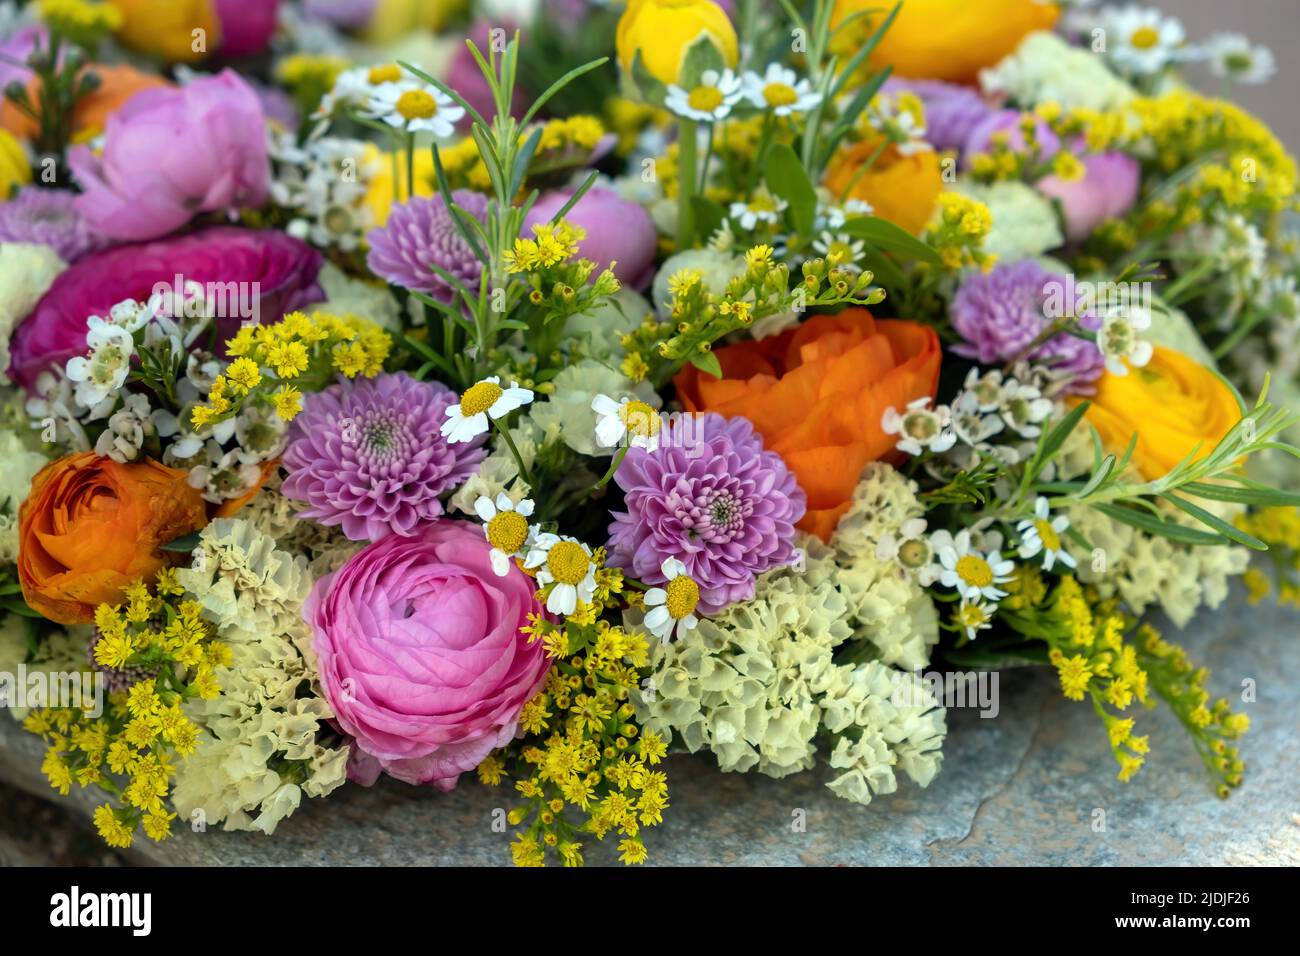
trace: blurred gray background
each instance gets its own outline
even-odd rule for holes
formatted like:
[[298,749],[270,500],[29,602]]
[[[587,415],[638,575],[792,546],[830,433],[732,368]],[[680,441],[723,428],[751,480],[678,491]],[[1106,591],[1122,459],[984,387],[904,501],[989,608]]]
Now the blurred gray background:
[[[1293,153],[1300,151],[1300,91],[1296,88],[1300,82],[1300,0],[1154,0],[1153,5],[1183,20],[1190,40],[1195,42],[1217,32],[1233,32],[1242,33],[1272,50],[1277,62],[1277,75],[1265,86],[1237,86],[1232,93],[1232,98],[1268,122]],[[1187,77],[1209,92],[1217,92],[1219,82],[1200,66],[1187,70]]]

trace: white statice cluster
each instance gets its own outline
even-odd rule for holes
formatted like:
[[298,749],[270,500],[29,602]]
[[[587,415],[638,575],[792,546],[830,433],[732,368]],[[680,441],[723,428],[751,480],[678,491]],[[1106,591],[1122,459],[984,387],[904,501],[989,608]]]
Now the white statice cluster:
[[[872,468],[845,535],[831,547],[807,538],[804,562],[761,577],[754,599],[735,604],[669,643],[655,643],[650,677],[633,703],[645,727],[678,738],[690,751],[710,750],[724,771],[757,771],[777,778],[814,767],[820,743],[829,746],[828,764],[841,772],[827,785],[841,797],[865,804],[876,794],[894,792],[900,771],[924,787],[939,770],[946,715],[911,670],[925,667],[938,632],[938,617],[926,593],[893,563],[875,558],[876,538],[897,529],[888,517],[875,518],[869,509],[876,502],[888,516],[913,516],[915,497],[906,480],[883,464]],[[638,614],[629,613],[629,625],[636,626]]]
[[597,439],[598,414],[591,406],[597,396],[615,396],[618,400],[633,398],[657,410],[663,403],[650,382],[634,383],[621,373],[593,359],[586,359],[567,366],[552,379],[553,390],[544,401],[537,402],[529,412],[532,421],[546,432],[555,432],[563,443],[581,455],[596,457],[612,455],[615,449],[603,446]]
[[[90,671],[87,649],[93,630],[87,626],[76,626],[66,629],[42,630],[40,639],[31,651],[29,637],[33,623],[32,619],[21,615],[9,613],[0,616],[0,672],[16,674],[20,664],[25,666],[27,675],[39,674],[51,675]],[[27,706],[8,706],[0,709],[8,713],[13,720],[21,722],[31,710]]]
[[312,584],[303,558],[279,549],[275,541],[245,518],[216,520],[203,531],[190,568],[178,572],[179,579],[233,653],[232,665],[217,669],[220,695],[212,701],[195,700],[186,705],[187,714],[204,730],[196,753],[178,766],[173,801],[182,818],[206,824],[222,823],[226,829],[273,833],[278,823],[296,810],[304,797],[323,797],[346,781],[347,747],[331,743],[326,722],[334,715],[316,686],[317,665],[310,648],[310,635],[299,612]]
[[302,519],[298,513],[308,505],[283,496],[279,491],[281,480],[277,475],[268,480],[259,493],[239,511],[239,517],[256,527],[262,534],[274,539],[280,550],[305,557],[309,574],[314,581],[338,569],[365,546],[365,542],[351,541],[338,526],[328,527],[314,521]]
[[[488,455],[480,464],[477,471],[466,480],[447,501],[449,509],[470,516],[476,515],[475,504],[482,496],[494,500],[501,494],[505,494],[515,505],[529,496],[531,490],[520,474],[518,463],[505,443],[498,438],[494,442]],[[549,440],[558,437],[557,430],[547,435],[528,417],[522,417],[510,430],[510,435],[526,467],[531,469],[542,446]]]
[[1003,181],[984,185],[972,179],[962,178],[952,188],[958,192],[988,207],[992,220],[992,227],[984,242],[984,250],[1003,262],[1017,262],[1024,259],[1035,259],[1063,245],[1065,238],[1060,227],[1060,219],[1051,202],[1041,192],[1020,181]]
[[274,171],[270,192],[272,201],[287,210],[292,217],[285,228],[287,233],[323,249],[336,249],[347,252],[360,248],[367,231],[376,225],[372,208],[366,199],[372,180],[380,170],[379,154],[362,141],[335,137],[320,137],[299,146],[293,133],[285,131],[270,136],[270,150]]
[[51,248],[38,244],[16,243],[0,243],[0,385],[8,385],[7,371],[10,365],[9,343],[15,329],[31,312],[59,275],[66,269],[66,265]]
[[19,509],[29,493],[32,479],[47,463],[46,457],[29,448],[18,434],[8,429],[0,429],[0,462],[4,463],[0,470],[0,565],[13,563],[17,560],[18,544],[17,518]]
[[1120,110],[1137,95],[1134,89],[1105,65],[1104,59],[1089,49],[1073,45],[1053,32],[1041,31],[1027,35],[1017,49],[993,67],[980,71],[980,85],[987,94],[1009,98],[1027,109],[1046,103],[1056,103],[1066,110],[1083,109],[1102,111]]

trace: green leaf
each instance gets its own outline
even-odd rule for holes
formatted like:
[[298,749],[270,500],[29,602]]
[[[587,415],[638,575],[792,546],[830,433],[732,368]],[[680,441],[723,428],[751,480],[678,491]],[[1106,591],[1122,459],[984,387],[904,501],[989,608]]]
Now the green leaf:
[[941,260],[936,250],[897,225],[886,220],[875,217],[859,217],[846,221],[841,231],[866,240],[879,248],[933,264],[941,264]]
[[609,57],[602,57],[573,69],[566,73],[551,85],[531,106],[521,121],[521,126],[526,126],[548,101],[561,90],[579,77],[600,67],[609,62]]
[[1092,506],[1099,512],[1139,530],[1186,544],[1198,546],[1221,546],[1228,543],[1222,536],[1164,520],[1131,508],[1109,504],[1097,504]]
[[720,73],[729,67],[719,48],[706,32],[702,32],[688,47],[679,72],[678,85],[688,91],[698,86],[704,73],[710,70]]
[[1180,491],[1194,497],[1266,507],[1289,507],[1300,506],[1300,494],[1286,491],[1250,482],[1239,485],[1226,485],[1192,482],[1181,487]]
[[718,203],[703,196],[697,195],[690,198],[695,212],[697,235],[708,238],[719,228],[726,217],[726,213]]
[[569,198],[555,214],[550,221],[552,225],[557,223],[572,210],[598,179],[598,172],[592,171],[587,178]]
[[636,93],[650,105],[662,108],[666,98],[667,92],[666,86],[649,72],[645,66],[639,49],[634,56],[630,73],[630,79]]
[[721,380],[723,373],[718,357],[712,351],[695,353],[690,360],[691,364],[702,371]]
[[769,150],[765,172],[765,179],[769,189],[788,203],[791,220],[797,232],[803,237],[811,234],[816,215],[817,199],[816,192],[801,161],[792,148],[784,144],[775,144]]
[[174,539],[162,545],[161,549],[165,551],[180,553],[191,553],[200,545],[200,535],[197,531],[188,534]]
[[1268,547],[1264,542],[1242,531],[1216,515],[1184,498],[1171,493],[1165,493],[1162,497],[1183,511],[1228,539],[1257,551],[1267,551]]

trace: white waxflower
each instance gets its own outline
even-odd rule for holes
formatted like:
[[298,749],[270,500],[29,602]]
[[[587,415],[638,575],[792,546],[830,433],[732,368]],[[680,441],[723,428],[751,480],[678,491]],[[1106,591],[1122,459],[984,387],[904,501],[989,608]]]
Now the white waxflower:
[[936,454],[949,450],[956,443],[956,435],[951,427],[950,412],[944,405],[930,410],[930,397],[922,397],[908,404],[902,413],[890,406],[882,417],[881,425],[886,434],[901,436],[895,445],[898,449],[915,456],[927,450]]
[[486,496],[479,497],[474,505],[475,511],[483,522],[485,536],[491,545],[490,560],[494,573],[503,577],[509,573],[512,558],[522,556],[525,548],[535,533],[528,521],[534,510],[534,502],[530,499],[525,499],[516,504],[505,492],[499,492],[494,500]]
[[857,273],[861,270],[860,260],[865,248],[864,241],[846,233],[833,233],[829,231],[823,231],[813,244],[814,250],[820,255],[828,259],[835,257],[834,267]]
[[806,78],[800,79],[794,71],[777,63],[769,65],[762,75],[752,72],[746,73],[742,80],[745,97],[757,108],[771,111],[777,116],[785,117],[795,113],[807,112],[820,104],[822,100],[821,94],[815,92]]
[[574,613],[579,601],[589,605],[594,597],[596,587],[595,566],[590,548],[576,539],[547,532],[536,535],[525,559],[525,568],[536,569],[536,579],[540,588],[550,587],[546,605],[547,611],[553,614],[567,616]]
[[1106,316],[1097,335],[1097,345],[1104,358],[1107,371],[1116,375],[1127,375],[1129,366],[1142,367],[1148,363],[1154,352],[1152,343],[1142,338],[1138,334],[1150,328],[1152,319],[1149,311],[1141,307],[1121,312],[1116,312]]
[[1106,51],[1121,72],[1134,76],[1151,76],[1159,73],[1186,54],[1185,45],[1186,34],[1181,22],[1175,18],[1166,16],[1156,9],[1131,4],[1122,8],[1111,8],[1100,11],[1099,28],[1105,31]]
[[489,430],[490,426],[489,419],[498,420],[513,411],[533,401],[534,393],[515,384],[508,388],[501,388],[499,376],[491,376],[472,386],[463,393],[459,402],[448,407],[445,412],[447,420],[442,423],[440,431],[449,443],[467,442]]
[[617,401],[601,393],[593,398],[590,408],[598,415],[595,431],[597,441],[604,447],[610,448],[620,446],[626,439],[630,446],[653,451],[657,449],[662,422],[658,412],[646,402],[633,398]]
[[667,109],[679,116],[703,122],[712,122],[726,118],[742,97],[741,80],[728,68],[720,73],[714,69],[704,71],[698,84],[689,91],[675,84],[668,87],[665,103]]
[[1021,520],[1017,525],[1017,530],[1021,533],[1022,541],[1018,554],[1024,560],[1043,553],[1043,568],[1050,571],[1058,559],[1066,567],[1074,568],[1077,562],[1063,547],[1061,535],[1069,528],[1069,518],[1063,514],[1058,514],[1055,519],[1051,519],[1049,501],[1040,495],[1035,501],[1034,518]]
[[934,553],[927,533],[927,520],[920,517],[906,519],[899,527],[897,533],[887,532],[879,538],[875,551],[876,560],[896,562],[906,573],[915,577],[920,584],[927,587],[937,579],[939,571],[934,564]]
[[108,419],[106,428],[96,441],[95,450],[100,456],[107,457],[124,464],[136,460],[145,439],[156,432],[148,400],[143,394],[133,394],[126,397],[121,408]]
[[996,586],[1010,580],[1014,567],[1013,561],[1003,559],[996,550],[982,552],[973,545],[970,530],[962,530],[955,537],[943,528],[931,535],[931,544],[942,568],[939,578],[939,584],[956,589],[966,601],[986,600],[996,602],[1007,594]]
[[1032,385],[1021,383],[1013,379],[1008,379],[1004,386],[999,408],[1002,419],[1009,428],[1026,438],[1035,438],[1041,434],[1041,426],[1052,414],[1054,407],[1052,400],[1043,396],[1041,390]]
[[1243,35],[1235,33],[1218,33],[1203,43],[1201,49],[1213,74],[1217,77],[1248,84],[1264,84],[1276,74],[1276,63],[1273,53],[1267,47],[1254,45]]
[[1003,431],[1005,424],[1000,416],[986,407],[983,394],[972,389],[966,389],[959,393],[951,404],[951,419],[954,432],[961,441],[972,446],[979,445]]
[[769,193],[765,188],[759,188],[748,202],[733,202],[729,208],[729,215],[745,230],[754,230],[759,223],[774,224],[779,222],[782,214],[788,205],[786,201]]
[[367,113],[391,126],[413,132],[430,132],[435,138],[446,139],[454,136],[455,126],[465,115],[465,110],[439,89],[421,82],[403,80],[382,84],[371,91],[366,104]]
[[132,333],[128,329],[97,316],[90,316],[86,341],[88,348],[88,356],[76,356],[68,361],[66,368],[68,378],[76,384],[75,395],[76,401],[87,407],[94,407],[124,386],[135,350]]
[[698,605],[700,593],[698,584],[686,573],[685,564],[674,558],[668,558],[660,565],[666,580],[665,586],[648,589],[644,596],[647,611],[644,621],[645,627],[663,643],[669,642],[674,635],[674,631],[683,632],[695,629],[700,621],[694,613]]

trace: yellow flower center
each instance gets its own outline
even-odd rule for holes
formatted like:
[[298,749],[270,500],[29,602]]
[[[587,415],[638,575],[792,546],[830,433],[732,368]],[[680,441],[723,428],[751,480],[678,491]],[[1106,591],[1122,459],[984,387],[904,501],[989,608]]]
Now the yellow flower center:
[[491,519],[487,528],[488,539],[492,546],[507,554],[514,554],[521,550],[527,538],[528,524],[524,516],[514,511],[501,511]]
[[503,395],[503,391],[499,385],[493,382],[483,381],[472,386],[462,394],[460,403],[462,416],[469,418],[488,411]]
[[763,95],[768,105],[773,107],[788,106],[798,101],[798,95],[795,89],[786,83],[774,83],[766,84],[763,90]]
[[704,112],[711,113],[719,107],[723,101],[723,94],[717,88],[709,86],[701,86],[696,88],[688,95],[688,104],[692,109]]
[[637,400],[627,402],[620,407],[619,414],[622,421],[630,433],[644,437],[652,437],[659,433],[661,426],[660,418],[651,406],[645,402]]
[[666,588],[666,608],[673,619],[679,620],[693,613],[697,607],[700,594],[698,584],[692,579],[685,575],[680,575],[667,583]]
[[1160,37],[1159,32],[1154,28],[1150,26],[1143,26],[1134,32],[1130,38],[1130,42],[1133,47],[1144,50],[1149,49],[1155,46],[1159,43]]
[[1048,520],[1044,519],[1036,519],[1034,525],[1045,548],[1052,551],[1056,551],[1060,549],[1061,542],[1059,535]]
[[419,119],[429,119],[437,113],[438,107],[437,103],[433,96],[424,90],[411,90],[402,94],[398,99],[396,105],[397,112],[408,121]]
[[962,580],[970,585],[982,588],[993,584],[993,570],[986,560],[976,555],[966,555],[959,559],[956,566],[957,573]]
[[585,550],[577,542],[561,541],[552,546],[547,557],[547,568],[557,583],[576,586],[588,575],[590,560]]
[[395,82],[401,79],[402,73],[400,67],[394,64],[389,64],[372,67],[369,71],[367,77],[368,83],[372,85],[378,85],[387,82]]

